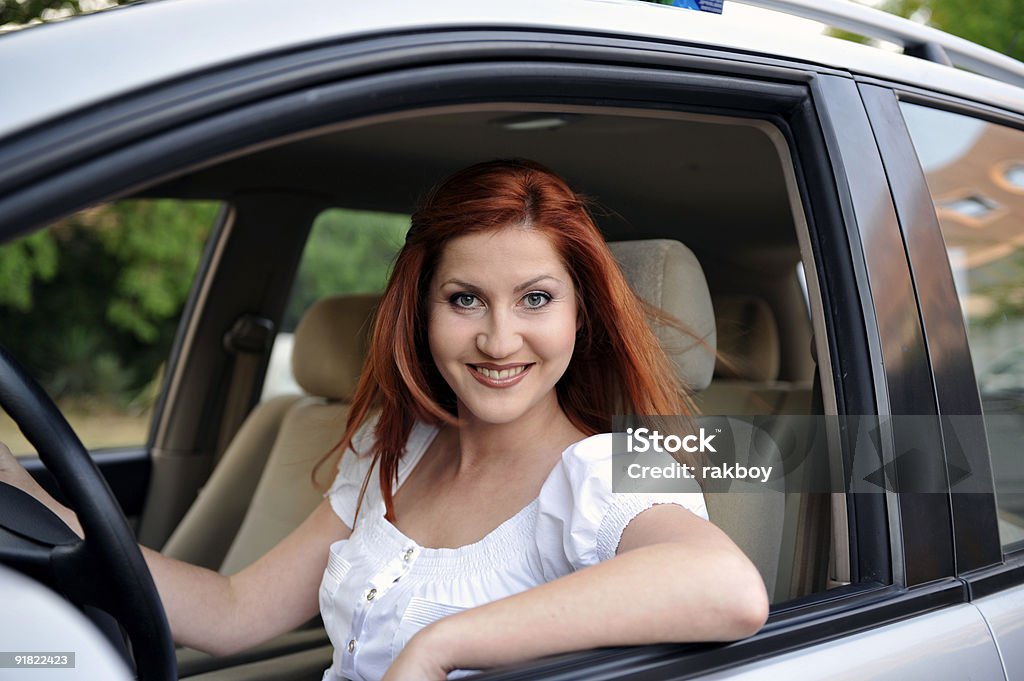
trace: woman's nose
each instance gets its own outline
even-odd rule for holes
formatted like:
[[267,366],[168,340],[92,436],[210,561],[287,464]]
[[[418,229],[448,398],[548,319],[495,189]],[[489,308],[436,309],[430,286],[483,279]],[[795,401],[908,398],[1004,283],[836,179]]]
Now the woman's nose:
[[523,340],[512,312],[498,311],[488,315],[486,327],[477,334],[476,340],[478,349],[489,357],[500,359],[514,354],[523,346]]

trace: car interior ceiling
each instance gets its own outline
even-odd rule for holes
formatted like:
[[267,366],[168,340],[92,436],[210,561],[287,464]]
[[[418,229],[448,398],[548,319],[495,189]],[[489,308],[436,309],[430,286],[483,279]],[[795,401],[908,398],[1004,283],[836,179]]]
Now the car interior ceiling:
[[[517,156],[541,161],[564,176],[573,187],[595,200],[595,218],[609,242],[670,237],[692,248],[703,268],[713,296],[749,296],[763,302],[774,318],[780,356],[778,374],[771,380],[798,387],[807,397],[793,413],[809,413],[811,385],[816,370],[811,354],[811,324],[797,272],[801,258],[793,200],[795,193],[781,136],[766,134],[767,123],[746,119],[652,111],[627,113],[621,110],[490,105],[388,116],[369,124],[340,126],[222,160],[144,191],[141,196],[231,200],[238,196],[271,192],[304,197],[327,206],[409,214],[425,191],[449,172],[481,160]],[[820,574],[813,586],[781,585],[777,597],[794,598],[825,586]],[[832,522],[840,523],[837,512],[846,513],[833,503]],[[828,562],[827,537],[822,548]]]

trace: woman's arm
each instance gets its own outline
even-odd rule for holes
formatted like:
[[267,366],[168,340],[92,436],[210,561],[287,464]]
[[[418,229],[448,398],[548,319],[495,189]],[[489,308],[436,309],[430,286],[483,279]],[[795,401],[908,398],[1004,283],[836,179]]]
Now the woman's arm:
[[216,655],[226,655],[258,644],[290,630],[307,621],[319,611],[318,588],[326,566],[331,542],[349,537],[350,531],[334,512],[328,501],[324,500],[299,527],[254,563],[236,574],[228,576],[166,557],[143,546],[143,553],[163,601],[174,638],[177,643]]
[[[335,514],[328,501],[324,499],[302,524],[260,559],[235,575],[228,576],[167,557],[142,546],[142,551],[164,605],[174,639],[177,643],[216,655],[228,654],[257,644],[290,630],[308,620],[318,612],[318,587],[325,569],[330,543],[350,536],[350,530]],[[13,485],[32,495],[55,513],[80,536],[84,534],[74,512],[58,502],[31,477],[4,445],[0,442],[0,481]]]
[[[754,634],[765,623],[769,606],[764,584],[756,568],[726,535],[714,525],[673,504],[657,505],[641,513],[624,529],[616,557],[520,593],[442,619],[420,631],[407,645],[410,659],[428,659],[445,669],[478,669],[524,661],[555,653],[617,645],[634,645],[667,642],[735,640]],[[385,679],[403,679],[401,656]]]

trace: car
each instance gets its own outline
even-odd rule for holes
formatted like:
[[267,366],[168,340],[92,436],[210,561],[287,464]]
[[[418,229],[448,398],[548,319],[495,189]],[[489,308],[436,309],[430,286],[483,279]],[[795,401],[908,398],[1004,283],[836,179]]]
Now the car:
[[[621,0],[336,3],[300,0],[286,9],[267,0],[172,0],[133,5],[0,35],[0,92],[0,243],[29,255],[43,282],[51,248],[78,248],[81,226],[109,276],[110,298],[79,296],[62,305],[0,309],[0,344],[19,347],[26,371],[9,351],[0,351],[0,403],[25,434],[24,443],[0,430],[34,475],[76,509],[86,530],[83,544],[23,496],[0,494],[0,562],[67,596],[130,658],[117,626],[127,631],[138,676],[147,680],[319,678],[333,651],[318,621],[251,651],[220,658],[173,647],[163,608],[135,542],[229,574],[257,558],[300,521],[320,498],[310,479],[314,463],[337,442],[365,347],[363,331],[418,197],[448,172],[490,158],[526,157],[549,165],[594,201],[596,221],[637,289],[670,276],[665,253],[683,244],[699,265],[654,301],[682,316],[704,295],[711,302],[719,355],[709,386],[695,395],[702,412],[744,420],[771,437],[785,475],[780,487],[735,486],[706,490],[709,514],[757,564],[772,600],[771,614],[760,633],[735,643],[620,646],[558,655],[480,673],[480,679],[923,678],[1012,679],[1024,675],[1024,520],[1019,500],[1024,422],[988,404],[986,368],[1017,346],[1024,330],[1020,260],[1024,214],[1024,64],[952,36],[839,0],[753,0],[749,2],[898,43],[903,54],[825,36],[780,35],[718,13]],[[145,384],[151,409],[132,420],[67,406],[74,429],[33,379],[71,395],[84,365],[103,385]],[[261,398],[276,338],[293,349],[294,378],[274,372],[276,388]],[[195,241],[202,258],[180,263],[148,243]],[[89,269],[50,284],[65,294],[87,290]],[[64,333],[64,321],[104,314],[97,332]],[[151,374],[126,378],[122,359],[144,353]],[[26,619],[0,610],[0,641]],[[131,270],[117,256],[129,249],[151,265]],[[130,235],[118,231],[129,213],[145,216]],[[162,335],[151,321],[172,314],[173,333]],[[20,330],[30,323],[54,331],[29,340]],[[147,302],[138,291],[147,284],[165,294]],[[58,351],[79,364],[47,366]],[[181,287],[180,307],[163,305]]]

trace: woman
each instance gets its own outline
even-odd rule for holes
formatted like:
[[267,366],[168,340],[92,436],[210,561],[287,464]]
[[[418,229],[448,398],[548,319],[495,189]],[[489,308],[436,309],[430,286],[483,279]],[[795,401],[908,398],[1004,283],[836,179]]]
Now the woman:
[[[311,517],[264,557],[236,575],[224,576],[144,551],[179,643],[218,654],[242,649],[289,630],[320,611],[335,647],[334,663],[324,679],[434,679],[576,649],[660,642],[736,639],[757,632],[767,616],[767,597],[758,571],[723,533],[708,522],[701,494],[681,494],[671,503],[655,503],[651,496],[611,493],[608,467],[612,413],[687,414],[689,401],[644,317],[655,313],[632,293],[580,199],[561,178],[534,162],[517,160],[481,163],[457,173],[432,192],[414,218],[376,316],[370,352],[339,448],[344,451],[335,482]],[[0,474],[41,497],[45,494],[0,450]],[[80,533],[72,512],[46,500]]]

